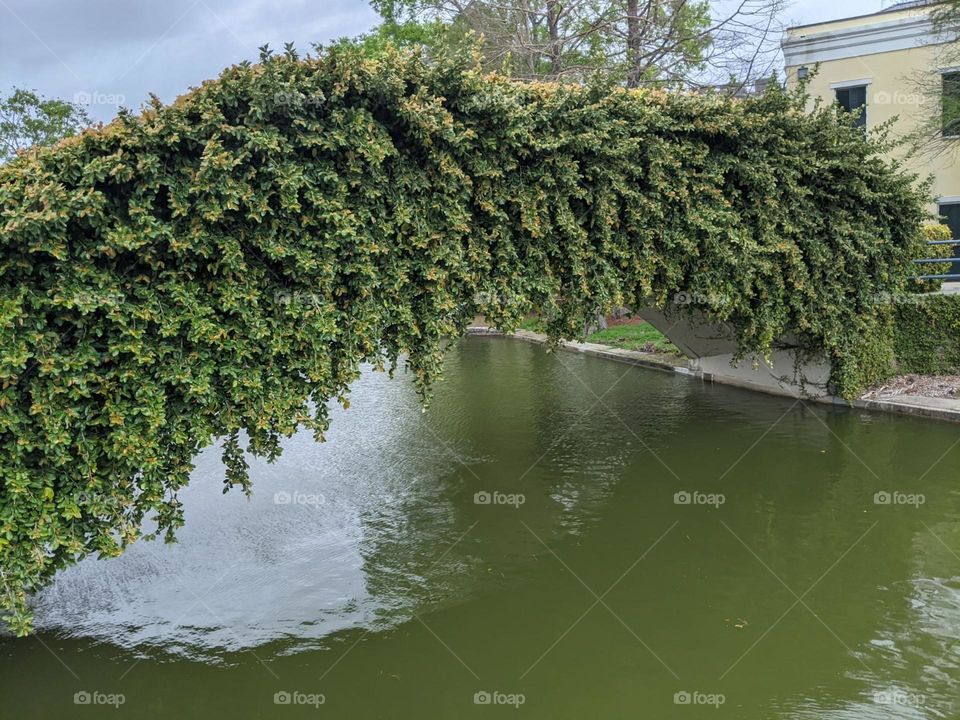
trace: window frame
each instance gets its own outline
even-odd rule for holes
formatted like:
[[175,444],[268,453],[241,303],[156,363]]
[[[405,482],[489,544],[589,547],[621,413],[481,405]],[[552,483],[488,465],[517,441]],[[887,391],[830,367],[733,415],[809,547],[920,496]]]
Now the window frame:
[[[858,80],[848,82],[831,84],[831,88],[834,93],[834,101],[838,104],[847,112],[852,114],[856,110],[863,108],[857,119],[855,127],[860,127],[865,133],[867,129],[867,118],[869,107],[868,99],[869,99],[868,89],[870,85],[869,81]],[[859,90],[863,92],[863,103],[852,108],[850,106],[850,92]],[[846,103],[841,102],[840,93],[847,93],[847,99]]]
[[940,132],[940,137],[944,139],[960,139],[960,112],[955,120],[951,123],[952,127],[948,130],[948,126],[946,120],[946,111],[944,105],[944,101],[947,96],[947,83],[951,81],[954,85],[955,100],[960,110],[960,68],[948,68],[940,71],[941,82],[940,97],[940,111],[941,115]]
[[[937,208],[938,222],[946,225],[951,228],[951,233],[955,235],[960,235],[953,225],[950,224],[948,214],[943,212],[944,208],[948,206],[956,207],[960,207],[960,196],[941,196],[937,201]],[[954,257],[960,257],[960,238],[955,238],[956,244],[952,246]],[[949,273],[960,273],[960,262],[952,264]],[[957,282],[956,280],[952,280],[944,282]]]

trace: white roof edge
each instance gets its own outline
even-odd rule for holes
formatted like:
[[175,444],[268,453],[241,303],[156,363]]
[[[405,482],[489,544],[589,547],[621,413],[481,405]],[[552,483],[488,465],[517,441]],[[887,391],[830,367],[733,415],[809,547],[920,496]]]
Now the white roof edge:
[[901,50],[951,41],[952,37],[940,36],[935,32],[930,15],[914,15],[906,18],[798,35],[786,34],[781,41],[786,66],[793,66]]

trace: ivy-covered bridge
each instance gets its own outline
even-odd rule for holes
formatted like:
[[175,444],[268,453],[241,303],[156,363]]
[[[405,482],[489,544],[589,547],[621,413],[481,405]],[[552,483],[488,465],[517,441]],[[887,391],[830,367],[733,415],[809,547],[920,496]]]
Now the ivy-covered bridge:
[[827,360],[832,390],[848,397],[887,369],[890,354],[884,306],[876,298],[904,289],[923,216],[921,190],[882,157],[882,147],[829,108],[807,115],[800,99],[775,90],[747,101],[605,87],[515,83],[458,61],[390,53],[375,62],[342,48],[317,58],[271,57],[235,67],[169,106],[153,107],[0,166],[0,562],[5,588],[0,601],[17,631],[28,631],[27,593],[85,554],[115,555],[138,536],[145,517],[156,516],[159,532],[172,534],[183,521],[177,490],[186,484],[199,449],[223,438],[229,483],[248,488],[245,451],[274,458],[281,438],[304,426],[323,434],[330,400],[345,400],[363,362],[404,365],[424,393],[442,366],[443,347],[479,313],[508,330],[534,309],[542,313],[555,337],[575,337],[596,313],[615,306],[667,308],[679,292],[704,300],[673,308],[731,331],[722,355],[764,357],[786,336],[808,357]]

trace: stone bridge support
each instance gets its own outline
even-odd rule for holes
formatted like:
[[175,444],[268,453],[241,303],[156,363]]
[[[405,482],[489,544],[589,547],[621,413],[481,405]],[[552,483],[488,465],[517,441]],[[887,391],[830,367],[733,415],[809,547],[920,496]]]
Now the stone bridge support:
[[737,346],[733,330],[730,326],[713,324],[704,318],[677,313],[667,313],[654,307],[637,312],[640,316],[660,331],[691,360],[691,370],[702,378],[770,393],[815,399],[827,399],[830,395],[828,385],[831,369],[827,359],[797,365],[795,345],[788,336],[778,342],[768,361],[761,357],[745,357],[735,366],[731,365]]

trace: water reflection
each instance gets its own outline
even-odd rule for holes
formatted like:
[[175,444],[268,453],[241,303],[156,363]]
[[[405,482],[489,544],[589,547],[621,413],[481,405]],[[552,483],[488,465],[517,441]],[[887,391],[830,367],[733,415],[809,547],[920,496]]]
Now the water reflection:
[[[517,713],[529,717],[617,717],[645,712],[657,717],[683,717],[672,699],[679,690],[723,693],[727,701],[710,714],[716,718],[959,718],[960,504],[950,458],[933,465],[956,440],[956,427],[796,403],[574,355],[547,355],[538,347],[495,339],[470,339],[452,351],[429,413],[423,414],[409,382],[367,372],[353,390],[350,411],[337,410],[327,444],[316,445],[308,434],[290,439],[276,465],[253,464],[255,496],[221,495],[223,473],[216,450],[202,455],[184,500],[188,518],[179,545],[138,543],[120,560],[82,562],[36,598],[39,635],[79,676],[126,684],[131,695],[151,696],[160,676],[194,691],[204,683],[227,684],[237,696],[204,707],[204,717],[226,717],[263,701],[265,717],[279,676],[288,687],[312,688],[323,678],[334,716],[381,717],[402,706],[407,717],[470,715],[472,694],[483,687],[521,690],[536,700]],[[4,696],[28,706],[37,698],[10,680],[12,669],[30,665],[38,677],[57,667],[55,658],[20,641],[0,641],[0,675]],[[875,504],[876,492],[922,493],[926,502],[914,507]],[[715,507],[676,504],[678,491],[723,495]],[[478,492],[523,497],[516,507],[477,503]],[[60,717],[64,691],[51,696],[49,717]],[[130,705],[130,717],[151,717],[146,706]]]
[[200,456],[190,487],[183,494],[187,522],[178,544],[138,543],[119,559],[104,562],[90,559],[65,572],[37,600],[37,625],[41,631],[93,637],[140,650],[150,648],[214,660],[224,653],[283,639],[303,648],[338,630],[388,619],[418,601],[417,567],[423,560],[406,550],[428,550],[451,523],[449,505],[443,502],[444,482],[459,463],[475,460],[457,457],[430,437],[408,431],[422,412],[406,384],[389,381],[383,374],[369,373],[356,384],[354,412],[339,412],[326,444],[316,444],[306,432],[286,442],[284,456],[276,463],[252,462],[255,492],[250,500],[235,492],[221,495],[223,471],[216,448]]

